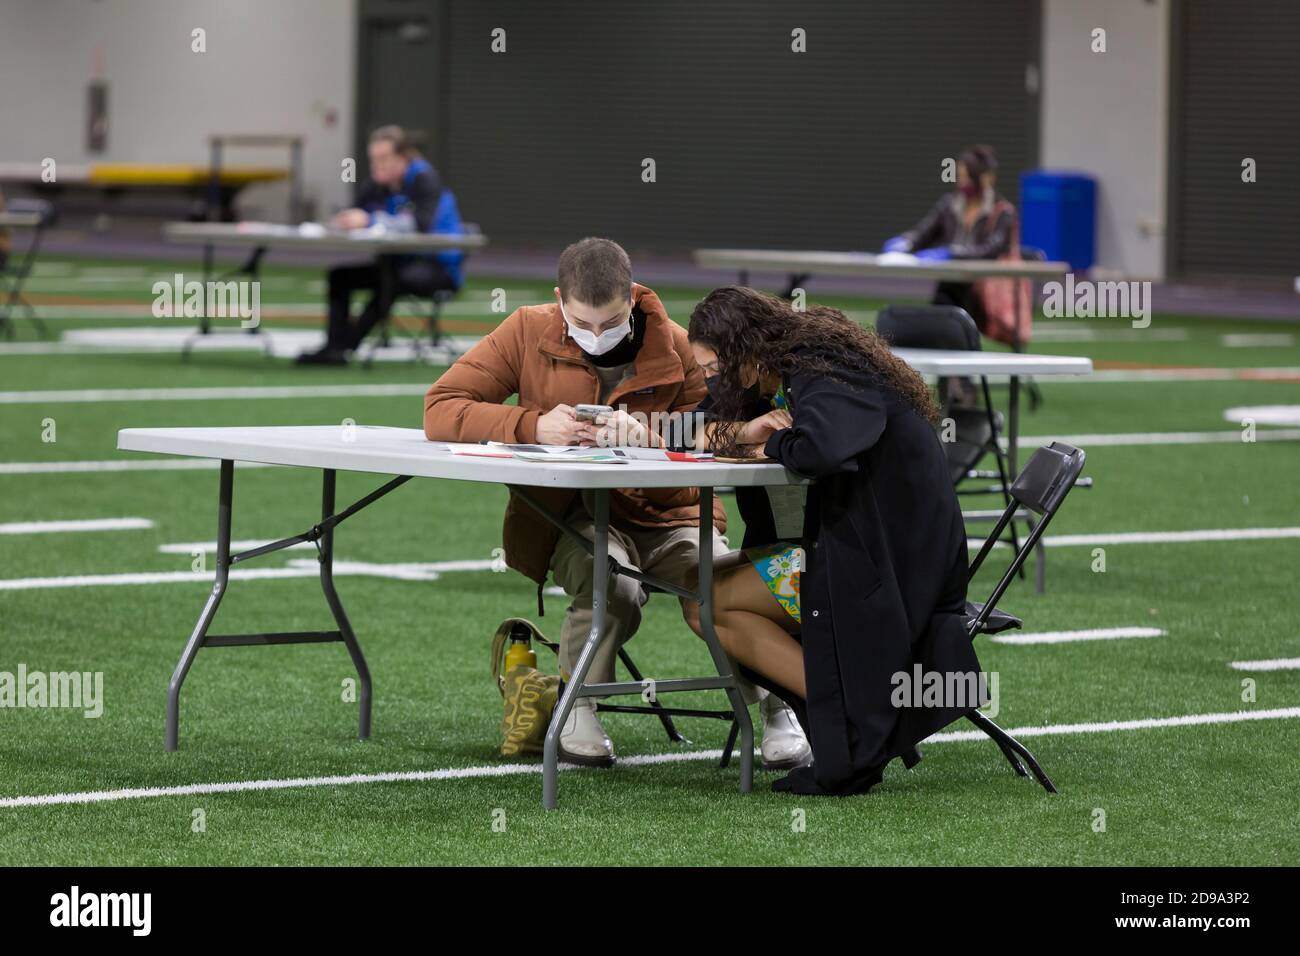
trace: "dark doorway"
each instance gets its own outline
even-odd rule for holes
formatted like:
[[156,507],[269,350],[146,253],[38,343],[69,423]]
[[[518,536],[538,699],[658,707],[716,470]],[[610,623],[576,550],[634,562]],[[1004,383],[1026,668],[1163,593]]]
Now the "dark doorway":
[[364,177],[366,143],[371,130],[382,124],[403,125],[421,152],[437,166],[442,164],[444,144],[440,128],[445,81],[443,12],[441,0],[361,0],[358,10],[358,59],[355,143],[359,178]]

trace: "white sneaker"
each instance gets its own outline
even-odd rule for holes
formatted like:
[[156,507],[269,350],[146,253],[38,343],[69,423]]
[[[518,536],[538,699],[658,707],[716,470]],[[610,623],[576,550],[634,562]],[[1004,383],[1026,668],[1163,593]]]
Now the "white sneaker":
[[591,698],[578,698],[575,702],[560,736],[560,750],[559,757],[563,761],[584,766],[608,767],[613,766],[615,759],[612,744],[597,715],[595,699]]
[[810,763],[812,756],[811,747],[795,715],[788,705],[775,694],[767,693],[760,702],[760,713],[763,724],[763,731],[760,751],[762,765],[765,770],[789,769]]

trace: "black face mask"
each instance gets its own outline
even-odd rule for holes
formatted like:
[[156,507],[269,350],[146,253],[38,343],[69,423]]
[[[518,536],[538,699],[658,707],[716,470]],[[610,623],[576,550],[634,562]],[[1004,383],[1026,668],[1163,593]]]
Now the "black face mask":
[[[705,377],[705,383],[708,394],[716,406],[720,402],[721,382],[720,373]],[[746,408],[760,401],[762,397],[757,381],[743,391],[741,398],[741,408]]]

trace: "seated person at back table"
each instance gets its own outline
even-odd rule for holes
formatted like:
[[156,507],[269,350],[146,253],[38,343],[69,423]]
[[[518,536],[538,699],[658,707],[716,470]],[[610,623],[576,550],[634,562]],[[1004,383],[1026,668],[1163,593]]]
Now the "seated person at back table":
[[[886,241],[882,251],[911,253],[922,259],[937,260],[960,259],[997,259],[1012,255],[1019,257],[1018,217],[1015,207],[995,191],[997,155],[991,146],[978,145],[967,148],[958,158],[956,191],[943,195],[916,227]],[[972,316],[981,332],[989,335],[988,318],[979,288],[972,283],[945,281],[937,285],[931,304],[959,306]]]
[[[395,256],[395,286],[387,297],[380,293],[380,263],[376,260],[332,268],[328,274],[329,315],[326,346],[299,356],[298,364],[346,365],[349,355],[392,308],[395,297],[401,294],[428,296],[439,290],[456,290],[460,287],[463,252]],[[410,232],[459,231],[460,223],[453,204],[445,204],[444,218],[455,218],[455,222],[438,222],[439,207],[444,191],[437,171],[420,155],[399,126],[381,126],[370,135],[368,151],[371,178],[358,189],[355,207],[339,212],[330,223],[337,229],[363,229],[382,222],[390,231]],[[350,318],[351,293],[365,289],[374,293],[355,323]]]

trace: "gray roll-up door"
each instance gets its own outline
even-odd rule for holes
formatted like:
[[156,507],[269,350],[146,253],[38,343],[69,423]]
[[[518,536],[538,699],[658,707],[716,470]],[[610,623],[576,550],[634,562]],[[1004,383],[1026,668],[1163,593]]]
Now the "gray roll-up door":
[[[1026,64],[1038,58],[1038,0],[757,3],[738,0],[664,0],[636,5],[595,2],[487,4],[450,2],[444,177],[460,197],[462,213],[496,240],[555,245],[593,234],[615,237],[632,248],[687,248],[705,245],[876,249],[883,239],[914,224],[948,186],[940,181],[941,162],[973,142],[988,142],[1001,152],[1004,190],[1016,202],[1019,171],[1036,159],[1037,101],[1026,89]],[[806,30],[807,53],[791,52],[793,29]],[[491,52],[493,29],[505,29],[506,53]],[[656,183],[641,181],[645,159],[654,159]]]
[[[1296,276],[1300,271],[1300,4],[1293,0],[1252,0],[1248,3],[1226,3],[1221,0],[1184,0],[1173,7],[1170,169],[1171,210],[1170,275],[1177,277],[1224,275]],[[1247,158],[1256,160],[1256,182],[1242,182],[1242,161]]]

